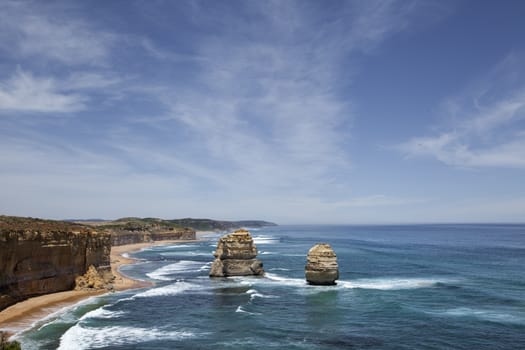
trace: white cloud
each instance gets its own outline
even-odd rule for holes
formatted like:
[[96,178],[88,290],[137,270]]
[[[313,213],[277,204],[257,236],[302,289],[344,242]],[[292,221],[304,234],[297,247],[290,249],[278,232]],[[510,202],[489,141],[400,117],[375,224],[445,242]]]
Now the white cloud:
[[[291,2],[275,2],[249,3],[256,7],[257,15],[252,26],[243,26],[242,18],[215,16],[212,21],[217,25],[224,22],[223,31],[200,41],[195,54],[200,70],[195,76],[195,81],[186,87],[180,85],[156,94],[167,109],[166,115],[145,121],[152,124],[169,126],[175,120],[192,135],[198,145],[193,146],[212,163],[209,170],[222,178],[221,183],[230,183],[232,191],[245,192],[255,188],[274,193],[282,191],[297,194],[305,191],[314,194],[333,191],[333,185],[339,183],[349,184],[351,166],[347,147],[352,119],[351,102],[337,95],[343,72],[340,65],[341,60],[359,51],[367,51],[395,33],[406,29],[417,8],[414,4],[398,7],[399,3],[388,1],[378,1],[373,6],[353,5],[327,26],[320,27],[315,24],[315,15],[307,6]],[[169,52],[158,50],[152,41],[145,41],[144,46],[153,56],[164,59],[171,56]],[[207,22],[213,14],[197,9],[194,18],[196,23]],[[338,195],[343,196],[351,191],[347,185]],[[217,169],[216,164],[228,164],[225,168]],[[234,28],[246,28],[242,35]],[[166,150],[158,149],[168,157]]]
[[144,50],[148,54],[154,58],[160,60],[166,60],[174,62],[194,61],[205,60],[205,58],[196,55],[186,54],[166,50],[162,48],[157,45],[150,39],[146,37],[140,38],[134,38],[133,41]]
[[[253,25],[226,13],[203,20],[217,26],[217,31],[194,42],[194,55],[180,55],[151,40],[139,40],[138,44],[150,58],[182,65],[170,67],[169,74],[181,72],[189,60],[192,71],[184,82],[163,80],[157,84],[144,76],[133,85],[123,86],[121,78],[106,71],[91,71],[75,65],[107,65],[115,36],[79,19],[40,15],[18,8],[21,26],[1,14],[1,25],[21,41],[1,40],[0,49],[8,50],[10,46],[17,57],[37,57],[71,66],[73,73],[62,72],[61,77],[45,78],[19,71],[0,86],[0,110],[63,112],[89,109],[91,91],[120,90],[131,95],[140,93],[141,100],[164,108],[166,112],[155,118],[143,118],[143,129],[119,115],[99,129],[95,138],[82,140],[82,145],[75,149],[64,139],[27,137],[35,142],[27,144],[17,139],[1,142],[2,182],[12,184],[0,202],[6,209],[13,208],[21,214],[112,217],[128,215],[176,217],[194,215],[234,218],[266,215],[285,221],[315,221],[321,214],[328,223],[336,216],[341,223],[360,208],[400,207],[415,200],[381,195],[352,197],[348,143],[352,118],[352,101],[339,95],[340,85],[354,66],[345,64],[344,72],[340,63],[356,53],[369,52],[390,36],[407,28],[416,10],[410,5],[402,5],[402,11],[396,11],[397,2],[380,1],[373,4],[358,2],[342,14],[337,13],[329,26],[319,25],[317,14],[302,3],[282,2],[248,2],[246,6],[260,6]],[[195,17],[210,16],[209,12],[196,10]],[[159,73],[167,66],[159,66]],[[53,204],[46,203],[52,196]]]
[[423,199],[394,197],[385,195],[369,195],[371,196],[358,197],[350,198],[347,200],[331,203],[332,206],[340,208],[365,207],[372,207],[395,206],[401,206],[410,204],[421,203],[428,201]]
[[30,73],[18,69],[13,76],[4,82],[0,82],[0,111],[27,112],[42,112],[46,113],[53,112],[74,112],[85,108],[85,97],[76,93],[68,93],[61,90],[55,80],[51,78],[41,78],[35,77]]
[[10,186],[5,186],[0,199],[0,212],[9,215],[34,216],[59,219],[79,217],[93,217],[114,218],[126,216],[162,216],[168,218],[177,217],[179,213],[184,213],[187,207],[196,214],[199,203],[192,199],[190,178],[173,175],[169,177],[148,173],[138,173],[128,164],[117,157],[109,156],[76,148],[64,143],[58,143],[54,140],[38,139],[1,139],[0,144],[0,160],[2,167],[0,174],[0,181]]
[[[417,1],[393,1],[387,0],[385,1],[370,1],[349,3],[348,15],[354,17],[352,21],[352,30],[349,32],[348,39],[349,44],[356,50],[368,51],[374,48],[387,37],[406,28],[410,23],[407,17],[411,16],[415,12]],[[358,16],[352,16],[355,12]]]
[[99,89],[105,89],[122,83],[123,79],[117,76],[110,72],[99,73],[93,72],[84,72],[80,71],[74,73],[65,80],[60,83],[62,87],[67,90],[76,90]]
[[454,121],[448,130],[432,136],[415,137],[396,147],[408,156],[429,156],[449,165],[464,167],[506,167],[525,168],[525,128],[521,122],[525,119],[525,87],[522,81],[507,81],[508,71],[515,72],[516,77],[525,73],[525,66],[507,57],[503,62],[490,72],[485,79],[479,81],[465,93],[457,98],[446,101],[447,111]]
[[105,65],[110,49],[116,41],[116,35],[99,30],[80,19],[65,15],[51,6],[49,8],[38,2],[14,2],[7,1],[0,3],[0,48],[11,55],[50,60],[69,65],[87,64],[92,65]]
[[111,68],[111,51],[117,39],[123,37],[97,27],[94,21],[88,21],[79,16],[77,4],[53,3],[46,3],[30,1],[8,1],[0,2],[0,54],[6,57],[6,68],[10,65],[17,67],[10,75],[0,74],[0,111],[6,112],[67,113],[90,109],[89,103],[94,101],[93,94],[115,98],[120,92],[113,87],[124,82]]
[[13,75],[4,81],[0,81],[0,111],[17,112],[52,113],[52,112],[65,113],[75,112],[88,109],[91,99],[90,94],[95,93],[109,97],[113,97],[122,92],[114,87],[121,86],[127,80],[109,72],[101,73],[78,71],[60,79],[52,77],[35,76],[30,72],[17,68]]

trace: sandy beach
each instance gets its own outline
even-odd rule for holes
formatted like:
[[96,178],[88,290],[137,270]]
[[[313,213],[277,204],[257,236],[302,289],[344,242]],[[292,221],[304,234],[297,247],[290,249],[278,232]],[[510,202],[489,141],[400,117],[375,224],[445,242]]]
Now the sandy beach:
[[[0,312],[0,330],[12,335],[27,329],[40,320],[65,308],[70,307],[85,299],[107,293],[107,291],[64,291],[40,296],[28,299],[11,306]],[[199,236],[206,232],[197,232],[197,240],[172,240],[116,246],[112,247],[110,258],[112,271],[115,277],[114,286],[115,291],[120,291],[147,287],[153,285],[153,282],[136,280],[132,279],[120,272],[120,267],[124,265],[131,264],[138,260],[124,256],[125,253],[132,253],[142,249],[154,246],[195,242],[199,240]]]
[[[115,277],[114,286],[115,291],[120,291],[147,287],[153,285],[151,282],[132,279],[120,272],[120,266],[131,264],[138,260],[124,256],[125,253],[132,253],[148,247],[163,245],[178,244],[194,242],[198,241],[199,237],[202,233],[198,232],[196,240],[168,240],[145,243],[141,243],[126,245],[112,247],[111,254],[111,264],[112,272]],[[1,320],[0,322],[0,329],[1,327]]]

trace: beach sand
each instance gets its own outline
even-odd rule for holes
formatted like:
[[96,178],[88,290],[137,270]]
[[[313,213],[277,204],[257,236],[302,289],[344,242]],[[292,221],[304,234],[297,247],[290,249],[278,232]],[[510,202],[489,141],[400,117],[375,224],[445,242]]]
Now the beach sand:
[[[69,307],[85,299],[107,293],[107,291],[64,291],[40,296],[28,299],[18,303],[0,312],[0,331],[7,332],[10,336],[20,332],[31,327],[38,321],[65,308]],[[131,264],[138,260],[123,256],[124,253],[130,253],[138,251],[142,249],[154,246],[195,242],[199,240],[199,236],[208,232],[197,232],[197,240],[172,240],[116,246],[112,247],[110,258],[112,271],[115,277],[114,286],[115,291],[121,291],[131,289],[142,288],[152,286],[153,282],[136,280],[132,279],[120,272],[120,267],[124,265]]]

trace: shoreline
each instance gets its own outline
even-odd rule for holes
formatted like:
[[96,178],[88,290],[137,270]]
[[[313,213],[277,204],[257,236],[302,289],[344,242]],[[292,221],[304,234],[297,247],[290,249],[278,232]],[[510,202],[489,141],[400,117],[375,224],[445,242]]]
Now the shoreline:
[[134,279],[126,275],[120,271],[120,266],[128,265],[136,263],[141,260],[124,256],[124,254],[128,254],[136,252],[146,248],[174,244],[193,243],[201,240],[198,238],[194,240],[169,240],[139,243],[117,246],[113,246],[111,249],[110,258],[111,269],[115,279],[113,283],[114,291],[120,291],[143,288],[153,286],[153,282]]
[[[50,315],[54,314],[90,298],[112,292],[107,290],[85,291],[79,291],[71,290],[66,291],[42,295],[19,302],[1,311],[0,312],[0,330],[6,333],[10,338],[32,327],[36,323]],[[154,285],[154,282],[133,279],[120,271],[120,267],[126,265],[133,264],[141,260],[124,256],[125,253],[133,253],[150,247],[174,244],[193,243],[202,240],[198,237],[211,232],[198,231],[195,240],[170,240],[131,244],[111,247],[110,262],[112,272],[115,277],[113,284],[114,292],[150,287]]]

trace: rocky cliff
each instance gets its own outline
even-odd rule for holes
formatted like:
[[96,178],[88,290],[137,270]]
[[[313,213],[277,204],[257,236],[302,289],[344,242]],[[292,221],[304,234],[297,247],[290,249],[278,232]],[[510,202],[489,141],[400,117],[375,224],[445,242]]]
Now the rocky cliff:
[[196,240],[196,231],[193,229],[185,227],[176,227],[170,224],[160,223],[150,223],[142,221],[131,221],[103,226],[99,226],[100,229],[104,229],[111,234],[111,242],[112,246],[158,241],[167,240]]
[[0,311],[10,305],[27,298],[44,294],[74,289],[75,283],[75,278],[85,274],[90,266],[94,266],[107,283],[112,279],[110,264],[111,236],[106,232],[100,232],[82,225],[64,222],[26,218],[0,216]]
[[309,250],[307,257],[307,263],[305,267],[305,276],[308,283],[314,285],[332,285],[336,284],[335,282],[339,277],[337,258],[335,253],[329,244],[323,243],[318,243]]
[[249,232],[245,230],[241,229],[226,235],[219,239],[216,251],[214,253],[215,259],[212,264],[210,271],[210,277],[223,277],[232,276],[255,275],[264,275],[263,265],[261,261],[256,259],[257,249]]
[[151,242],[153,241],[148,231],[138,232],[122,230],[108,230],[111,236],[111,246],[117,246],[131,244]]

